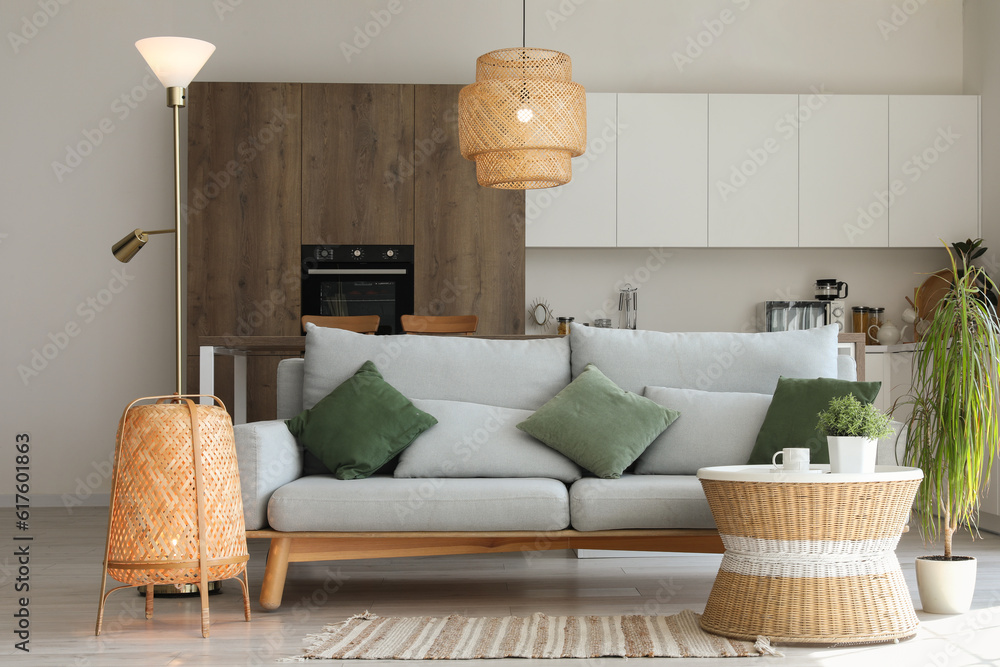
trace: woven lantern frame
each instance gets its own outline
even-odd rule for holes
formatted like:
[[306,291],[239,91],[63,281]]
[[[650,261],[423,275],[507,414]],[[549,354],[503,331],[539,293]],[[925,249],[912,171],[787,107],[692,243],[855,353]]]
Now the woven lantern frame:
[[[129,588],[146,587],[146,619],[153,617],[154,584],[198,584],[202,607],[202,636],[209,637],[208,582],[236,578],[242,587],[245,620],[250,621],[250,605],[246,566],[249,556],[246,540],[239,475],[231,418],[218,398],[211,396],[217,405],[199,405],[193,401],[202,395],[176,395],[140,398],[127,405],[119,424],[115,450],[106,547],[96,631],[101,634],[105,603],[112,592]],[[107,591],[107,575],[124,584]],[[149,400],[156,403],[138,405]]]
[[564,53],[545,49],[518,47],[492,51],[477,58],[476,82],[463,88],[459,96],[459,139],[461,155],[476,162],[477,181],[480,185],[502,189],[534,189],[562,185],[572,180],[571,158],[582,155],[586,149],[586,99],[584,87],[572,81],[571,58]]

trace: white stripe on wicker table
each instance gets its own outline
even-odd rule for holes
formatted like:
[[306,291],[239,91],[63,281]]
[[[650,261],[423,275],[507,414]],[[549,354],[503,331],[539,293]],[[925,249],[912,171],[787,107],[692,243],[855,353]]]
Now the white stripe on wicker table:
[[894,551],[898,537],[872,540],[846,541],[804,540],[770,540],[728,535],[721,535],[726,550],[719,570],[749,576],[764,577],[817,578],[879,575],[898,570],[899,566]]
[[887,551],[894,551],[899,541],[899,535],[877,539],[855,540],[784,540],[759,538],[722,534],[720,536],[727,551],[756,554],[793,554],[797,557],[803,554],[840,557],[847,556],[860,556],[877,554]]

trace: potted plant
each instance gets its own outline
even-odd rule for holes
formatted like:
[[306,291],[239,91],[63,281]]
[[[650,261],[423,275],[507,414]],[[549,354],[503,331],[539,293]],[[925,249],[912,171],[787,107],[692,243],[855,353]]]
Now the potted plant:
[[916,496],[915,505],[922,535],[933,542],[943,532],[944,555],[918,557],[915,568],[923,610],[930,613],[960,613],[969,610],[975,586],[976,562],[973,557],[952,555],[952,537],[964,525],[975,538],[981,494],[990,474],[1000,431],[997,418],[1000,365],[1000,336],[994,307],[983,288],[993,284],[983,269],[969,262],[980,244],[973,242],[964,249],[956,244],[959,266],[954,252],[948,251],[955,279],[939,303],[933,317],[913,355],[913,383],[907,402],[913,406],[906,441],[904,464],[921,468],[925,478]]
[[878,440],[894,433],[889,425],[890,417],[871,404],[863,404],[852,393],[844,396],[833,398],[825,411],[819,413],[818,427],[827,437],[832,473],[870,473],[874,471]]

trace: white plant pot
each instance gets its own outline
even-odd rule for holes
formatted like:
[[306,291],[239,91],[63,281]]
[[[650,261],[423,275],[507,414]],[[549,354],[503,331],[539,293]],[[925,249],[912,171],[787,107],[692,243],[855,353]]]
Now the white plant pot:
[[827,436],[830,461],[830,473],[848,473],[861,474],[874,473],[878,440],[852,436]]
[[920,599],[924,612],[938,614],[959,614],[969,611],[975,588],[977,565],[976,559],[970,557],[965,560],[952,561],[932,560],[927,557],[917,557],[916,562],[916,574]]

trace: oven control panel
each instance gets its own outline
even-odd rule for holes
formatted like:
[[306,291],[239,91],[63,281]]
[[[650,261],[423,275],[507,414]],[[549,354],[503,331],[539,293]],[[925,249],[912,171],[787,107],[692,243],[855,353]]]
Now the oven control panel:
[[313,245],[302,247],[302,256],[304,261],[310,260],[320,262],[346,263],[413,262],[413,247],[404,245]]

